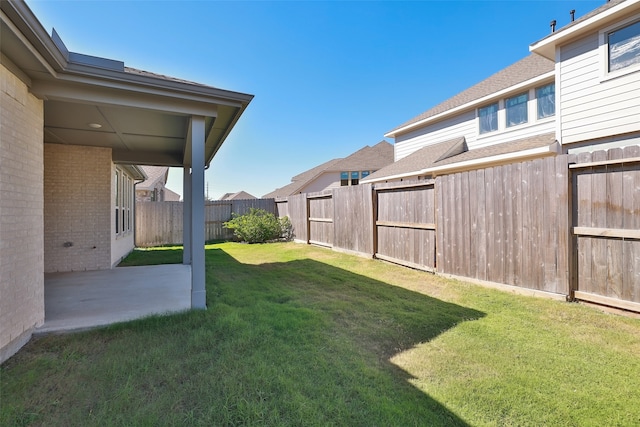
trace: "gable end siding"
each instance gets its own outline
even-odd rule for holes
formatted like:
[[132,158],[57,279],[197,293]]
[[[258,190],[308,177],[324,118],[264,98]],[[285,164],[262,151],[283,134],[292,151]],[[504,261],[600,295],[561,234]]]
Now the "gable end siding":
[[640,71],[609,79],[603,78],[602,59],[599,53],[598,32],[595,33],[560,48],[560,106],[562,110],[561,135],[561,143],[568,144],[632,132],[640,131]]

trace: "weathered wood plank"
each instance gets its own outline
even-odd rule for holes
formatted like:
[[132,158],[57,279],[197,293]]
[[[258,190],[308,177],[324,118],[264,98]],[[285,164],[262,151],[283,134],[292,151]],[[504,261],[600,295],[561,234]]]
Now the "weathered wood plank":
[[589,162],[582,162],[574,164],[569,165],[569,168],[574,169],[595,167],[611,165],[626,164],[636,163],[640,163],[640,157],[633,157],[629,158],[613,159],[597,161]]
[[571,214],[570,209],[569,190],[571,183],[569,182],[568,155],[560,155],[555,158],[555,176],[554,185],[557,204],[556,221],[557,227],[556,231],[557,253],[557,263],[556,267],[557,275],[557,282],[555,292],[570,295],[570,264],[569,260],[571,250],[578,250],[576,249],[571,249],[572,236],[570,234],[570,218]]
[[533,288],[533,283],[532,272],[533,270],[532,259],[537,255],[532,252],[533,244],[532,239],[532,220],[533,216],[532,197],[532,182],[533,178],[532,167],[532,162],[527,162],[522,164],[521,179],[522,214],[522,238],[521,242],[522,248],[522,256],[523,262],[521,270],[521,283],[523,287]]
[[636,239],[640,239],[640,230],[620,229],[607,228],[585,227],[573,227],[573,233],[580,236],[607,237],[613,238]]
[[403,228],[416,229],[433,230],[437,229],[435,223],[416,223],[392,221],[376,221],[376,225],[382,227],[392,227]]
[[[592,227],[592,199],[591,195],[592,187],[591,179],[592,173],[591,169],[574,172],[575,187],[576,191],[573,204],[576,211],[574,217],[576,218],[574,226]],[[577,253],[577,290],[583,290],[587,292],[593,292],[594,286],[592,271],[591,239],[578,237],[576,240],[578,255]],[[592,157],[591,153],[582,153],[577,156],[576,161],[586,163],[590,162]]]
[[551,158],[547,158],[543,160],[543,199],[544,203],[543,216],[543,220],[546,226],[542,227],[542,242],[541,247],[544,248],[542,255],[543,263],[543,285],[542,289],[546,291],[555,292],[557,288],[558,274],[557,270],[558,234],[558,229],[550,224],[557,224],[557,189],[555,187],[555,159]]
[[485,186],[486,178],[485,169],[476,171],[476,178],[478,182],[477,189],[477,207],[478,211],[477,226],[477,262],[478,268],[476,276],[479,279],[484,280],[488,280],[487,255],[488,240],[487,233],[486,184]]
[[[607,201],[607,228],[620,229],[624,227],[623,196],[623,171],[620,164],[607,165],[606,173],[607,191],[606,199]],[[607,243],[607,296],[618,298],[622,298],[624,285],[623,284],[622,267],[623,253],[624,249],[622,240],[618,239],[609,239]],[[621,148],[609,149],[607,153],[610,160],[617,160],[623,158],[623,153]]]
[[[591,248],[592,278],[592,284],[595,285],[590,291],[597,294],[607,296],[607,279],[608,275],[607,266],[607,239],[591,239],[592,249]],[[591,181],[592,187],[591,199],[592,207],[592,216],[591,226],[597,228],[607,228],[607,186],[605,170],[599,169],[599,173],[593,173]],[[597,151],[592,154],[592,161],[605,161],[608,154],[604,151]]]

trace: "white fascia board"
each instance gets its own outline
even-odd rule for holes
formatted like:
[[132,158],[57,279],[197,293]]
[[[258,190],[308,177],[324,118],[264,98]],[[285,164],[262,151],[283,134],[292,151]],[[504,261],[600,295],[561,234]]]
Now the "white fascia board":
[[498,155],[451,164],[425,169],[424,173],[432,174],[433,176],[445,173],[452,173],[466,170],[477,169],[483,166],[490,167],[494,165],[512,162],[516,160],[525,160],[529,158],[535,158],[547,155],[554,155],[560,152],[559,144],[555,142],[550,145],[516,152]]
[[490,167],[499,164],[543,156],[557,154],[561,151],[559,144],[556,142],[549,145],[516,152],[503,154],[455,163],[418,170],[369,180],[363,180],[362,183],[372,183],[390,180],[401,179],[425,175],[431,175],[433,176],[457,172],[485,167]]
[[628,15],[634,6],[640,4],[640,0],[627,0],[613,7],[564,30],[561,29],[552,35],[530,45],[529,50],[548,59],[555,60],[555,50],[556,46],[572,38],[577,37],[590,31],[596,26],[600,26],[614,19],[623,17]]
[[540,83],[546,80],[552,80],[555,76],[555,70],[554,70],[502,90],[483,97],[435,115],[387,133],[383,136],[390,138],[394,138],[399,134],[405,133],[427,125],[433,122],[436,122],[453,115],[457,114],[486,103],[490,101],[500,99],[506,95]]

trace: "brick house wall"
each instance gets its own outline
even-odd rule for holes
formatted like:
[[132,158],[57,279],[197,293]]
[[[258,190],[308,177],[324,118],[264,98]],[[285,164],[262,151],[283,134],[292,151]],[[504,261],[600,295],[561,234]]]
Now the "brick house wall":
[[43,129],[44,117],[43,102],[28,92],[27,86],[4,66],[0,64],[0,363],[14,354],[31,336],[32,330],[44,322],[43,229]]
[[112,174],[111,149],[105,148],[49,144],[44,144],[44,272],[96,270],[111,268]]

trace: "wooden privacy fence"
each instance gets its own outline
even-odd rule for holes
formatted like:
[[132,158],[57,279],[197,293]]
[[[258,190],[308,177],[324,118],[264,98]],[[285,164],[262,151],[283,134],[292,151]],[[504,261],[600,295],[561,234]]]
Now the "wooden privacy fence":
[[[139,247],[145,247],[172,244],[183,244],[183,202],[136,202],[136,209],[135,244]],[[223,227],[223,223],[230,220],[235,215],[241,215],[248,212],[252,208],[263,209],[275,214],[277,213],[275,201],[271,199],[252,199],[248,200],[216,201],[205,202],[205,240],[209,241],[220,240],[233,240],[233,232]]]
[[640,311],[640,146],[576,155],[563,155],[440,176],[433,180],[341,187],[328,192],[296,195],[278,203],[279,212],[286,208],[292,223],[295,240],[374,257],[425,270],[486,282],[513,286]]
[[640,307],[640,146],[622,148],[570,156],[573,191],[573,222],[572,235],[576,249],[573,260],[577,271],[574,282],[575,296],[579,299],[636,310]]

